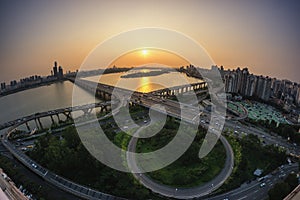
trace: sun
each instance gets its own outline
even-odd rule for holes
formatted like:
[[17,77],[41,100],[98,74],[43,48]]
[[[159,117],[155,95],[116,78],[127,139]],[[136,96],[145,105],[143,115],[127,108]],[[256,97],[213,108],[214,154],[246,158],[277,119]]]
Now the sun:
[[144,49],[143,51],[142,49],[142,55],[145,56],[148,54],[148,50]]

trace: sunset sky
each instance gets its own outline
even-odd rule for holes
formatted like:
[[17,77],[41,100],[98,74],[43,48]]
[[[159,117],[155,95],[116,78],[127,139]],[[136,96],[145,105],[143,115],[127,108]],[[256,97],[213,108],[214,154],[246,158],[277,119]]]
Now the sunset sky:
[[67,70],[74,70],[78,68],[90,51],[100,43],[112,36],[124,31],[145,27],[160,27],[178,31],[194,39],[205,48],[217,65],[222,65],[226,68],[248,67],[251,72],[258,75],[267,75],[283,79],[289,79],[300,83],[300,20],[300,0],[227,0],[183,1],[103,1],[97,0],[91,1],[63,0],[43,1],[1,0],[0,7],[1,34],[0,39],[0,81],[7,81],[36,74],[43,75],[48,75],[55,60]]

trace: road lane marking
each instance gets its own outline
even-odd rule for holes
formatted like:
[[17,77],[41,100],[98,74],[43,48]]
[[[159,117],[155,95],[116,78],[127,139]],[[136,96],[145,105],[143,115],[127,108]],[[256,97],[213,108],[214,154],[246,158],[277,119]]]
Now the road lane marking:
[[244,196],[244,197],[237,199],[240,200],[247,198],[249,196]]

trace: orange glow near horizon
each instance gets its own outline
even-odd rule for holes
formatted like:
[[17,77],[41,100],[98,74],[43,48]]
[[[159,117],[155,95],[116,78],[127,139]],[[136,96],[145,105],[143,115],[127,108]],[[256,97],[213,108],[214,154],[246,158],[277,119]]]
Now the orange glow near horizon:
[[177,67],[189,65],[189,62],[183,58],[175,54],[168,51],[157,49],[143,49],[141,50],[136,50],[125,54],[119,57],[111,63],[109,67],[115,66],[120,67],[136,67],[145,65],[150,64],[159,64],[164,65],[170,67]]
[[[0,81],[8,83],[13,80],[35,75],[49,76],[55,60],[63,67],[64,71],[74,71],[79,69],[89,54],[100,44],[121,33],[132,30],[151,27],[173,30],[187,36],[202,46],[217,65],[222,65],[226,68],[248,67],[252,74],[288,79],[295,82],[300,82],[299,74],[300,50],[299,39],[300,27],[296,19],[300,16],[298,0],[291,2],[270,0],[262,1],[181,1],[108,1],[100,0],[87,3],[83,1],[72,1],[72,5],[66,1],[49,1],[29,2],[17,1],[1,4],[2,11],[3,27],[1,34],[0,64],[1,68]],[[116,65],[122,66],[139,65],[152,61],[178,67],[178,66],[188,64],[175,56],[173,61],[168,54],[162,59],[154,59],[158,53],[165,54],[161,52],[155,52],[147,46],[142,43],[135,56],[132,55],[116,59]],[[106,67],[111,60],[104,58],[91,67],[99,68]],[[170,43],[188,50],[196,56],[197,52],[170,38]],[[123,41],[120,45],[127,45],[133,40],[142,40],[147,37],[142,37]],[[113,50],[121,47],[116,45],[107,50],[108,55],[115,55]],[[204,64],[200,65],[193,63],[197,66],[206,68],[211,67]],[[130,56],[134,59],[130,61]]]
[[143,51],[142,49],[142,55],[145,56],[148,54],[148,50],[144,49]]

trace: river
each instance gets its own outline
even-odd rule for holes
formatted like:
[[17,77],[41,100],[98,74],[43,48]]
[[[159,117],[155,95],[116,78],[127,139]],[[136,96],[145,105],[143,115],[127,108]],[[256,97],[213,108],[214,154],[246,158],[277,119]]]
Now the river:
[[155,76],[149,76],[129,78],[123,78],[121,77],[128,74],[139,73],[148,73],[152,71],[157,71],[157,69],[147,69],[133,69],[127,72],[119,73],[105,74],[100,77],[99,76],[95,76],[84,78],[84,79],[109,85],[116,86],[122,88],[141,92],[146,93],[165,88],[168,88],[176,86],[189,84],[194,83],[200,83],[204,80],[193,78],[194,77],[189,77],[182,73],[177,72],[174,70],[168,72],[170,73],[165,73]]
[[9,95],[0,98],[0,112],[1,110],[0,119],[1,124],[18,118],[38,112],[46,111],[54,109],[68,107],[72,105],[72,96],[73,86],[77,88],[82,95],[80,95],[82,104],[87,103],[91,103],[95,100],[92,95],[86,91],[73,85],[74,84],[68,81],[52,83],[51,85],[43,86],[36,88],[30,89]]
[[[49,85],[31,89],[8,95],[0,98],[0,124],[28,115],[38,112],[51,110],[59,108],[70,107],[72,104],[72,92],[74,86],[80,93],[80,100],[78,104],[94,103],[95,99],[92,94],[80,88],[68,81],[59,82]],[[167,87],[190,83],[202,82],[202,80],[191,78],[177,72],[171,72],[155,76],[128,78],[121,78],[121,76],[129,73],[148,72],[148,69],[143,69],[141,70],[132,70],[127,73],[120,73],[106,74],[101,76],[100,82],[109,85],[117,85],[123,88],[141,91],[142,92],[149,92]],[[84,79],[95,81],[99,81],[99,77],[89,77]],[[102,100],[96,99],[96,103]]]

